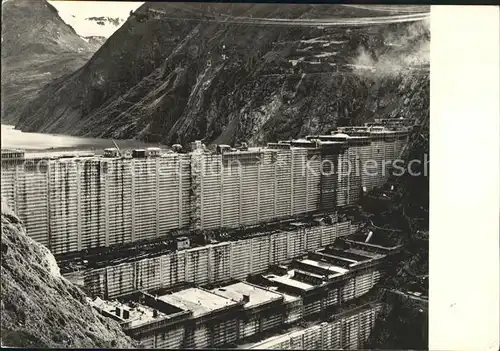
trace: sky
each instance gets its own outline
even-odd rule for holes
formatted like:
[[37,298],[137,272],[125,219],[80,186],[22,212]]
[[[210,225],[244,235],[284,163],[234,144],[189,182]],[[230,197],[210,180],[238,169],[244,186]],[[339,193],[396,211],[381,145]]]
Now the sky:
[[57,1],[47,1],[57,9],[61,18],[67,23],[72,26],[79,35],[86,36],[98,35],[108,37],[118,28],[110,25],[101,26],[91,21],[86,21],[85,18],[92,17],[100,17],[100,16],[116,18],[117,17],[125,19],[129,16],[130,10],[134,10],[143,4],[143,2],[109,1],[70,1],[61,0]]

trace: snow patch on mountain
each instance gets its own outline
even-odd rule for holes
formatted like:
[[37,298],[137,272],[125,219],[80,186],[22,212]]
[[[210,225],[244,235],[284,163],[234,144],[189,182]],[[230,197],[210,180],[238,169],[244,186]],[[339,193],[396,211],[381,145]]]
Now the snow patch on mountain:
[[144,3],[140,2],[122,2],[100,1],[47,1],[57,9],[61,18],[69,25],[82,37],[102,37],[109,38],[129,17],[130,11],[134,11]]

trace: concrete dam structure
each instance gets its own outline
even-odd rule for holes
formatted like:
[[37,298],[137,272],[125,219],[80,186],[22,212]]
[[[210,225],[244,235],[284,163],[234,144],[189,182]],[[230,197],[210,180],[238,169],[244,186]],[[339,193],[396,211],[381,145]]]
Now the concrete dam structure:
[[[368,244],[347,236],[326,247],[314,250],[287,261],[286,265],[269,266],[243,279],[212,280],[212,284],[195,283],[159,288],[139,289],[116,298],[95,297],[91,302],[102,314],[119,322],[127,333],[147,348],[194,348],[243,346],[247,348],[285,348],[289,345],[311,349],[318,347],[356,349],[362,346],[374,325],[377,314],[383,309],[383,303],[372,289],[381,278],[391,256],[400,252],[401,246],[385,246]],[[274,333],[280,335],[267,340],[265,336]],[[307,321],[314,326],[300,328]],[[283,335],[283,331],[290,328],[295,331]]]
[[[341,128],[330,135],[309,136],[304,139],[271,143],[265,147],[238,149],[222,146],[210,152],[199,142],[195,142],[191,153],[163,152],[159,149],[135,150],[131,156],[123,156],[116,150],[107,150],[103,156],[59,157],[29,158],[22,151],[2,150],[2,194],[26,225],[28,235],[46,246],[56,255],[156,239],[166,238],[174,230],[237,228],[324,211],[330,211],[356,203],[363,192],[384,184],[391,172],[390,163],[399,156],[408,138],[409,127],[385,125]],[[378,162],[370,174],[359,169],[371,159]],[[384,161],[389,167],[383,170]]]
[[[386,275],[387,267],[403,247],[397,243],[389,244],[381,228],[366,233],[358,219],[347,214],[364,194],[385,184],[406,144],[411,127],[399,124],[376,123],[372,125],[339,128],[330,135],[311,135],[302,139],[270,143],[264,147],[218,145],[210,151],[200,141],[193,143],[191,152],[183,153],[177,146],[170,150],[151,148],[124,154],[119,149],[106,149],[104,155],[56,156],[30,156],[19,150],[2,150],[2,194],[26,225],[28,235],[46,246],[68,266],[85,257],[92,262],[76,274],[92,305],[103,315],[117,321],[125,332],[146,348],[175,348],[328,349],[361,349],[385,305],[375,288]],[[177,244],[156,249],[154,245],[167,242]],[[129,253],[127,244],[144,249]],[[364,170],[371,161],[371,173]]]
[[274,265],[285,264],[300,256],[309,252],[334,243],[336,239],[347,236],[355,232],[358,226],[350,221],[346,221],[327,225],[321,225],[271,233],[262,233],[255,237],[178,250],[160,256],[135,260],[118,264],[111,264],[104,268],[86,270],[84,274],[84,289],[93,295],[105,298],[115,298],[142,290],[148,290],[162,288],[170,288],[184,284],[202,285],[225,282],[236,279],[246,279],[247,276],[262,273]]

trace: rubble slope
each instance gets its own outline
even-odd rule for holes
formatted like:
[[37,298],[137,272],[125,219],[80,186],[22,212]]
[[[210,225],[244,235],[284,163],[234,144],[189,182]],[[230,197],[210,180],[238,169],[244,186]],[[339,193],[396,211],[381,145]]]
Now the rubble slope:
[[3,346],[17,347],[56,348],[132,348],[136,344],[124,334],[117,323],[101,316],[90,306],[84,293],[60,275],[58,267],[54,257],[49,250],[26,235],[23,224],[2,200],[1,215],[1,252],[0,304],[1,320],[1,342]]

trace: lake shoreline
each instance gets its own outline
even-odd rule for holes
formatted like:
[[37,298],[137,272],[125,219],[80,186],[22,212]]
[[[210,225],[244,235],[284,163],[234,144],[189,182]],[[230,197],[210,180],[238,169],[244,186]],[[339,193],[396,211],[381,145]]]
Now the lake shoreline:
[[[25,132],[15,129],[15,125],[1,124],[1,149],[20,149],[29,152],[60,152],[83,151],[89,151],[95,153],[100,153],[106,148],[115,147],[112,139],[78,137],[74,136],[58,134],[52,134]],[[120,149],[129,149],[151,147],[153,146],[165,148],[168,146],[157,143],[147,143],[139,140],[129,139],[127,140],[114,140]]]

